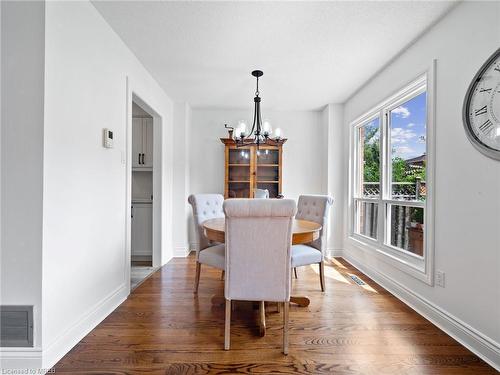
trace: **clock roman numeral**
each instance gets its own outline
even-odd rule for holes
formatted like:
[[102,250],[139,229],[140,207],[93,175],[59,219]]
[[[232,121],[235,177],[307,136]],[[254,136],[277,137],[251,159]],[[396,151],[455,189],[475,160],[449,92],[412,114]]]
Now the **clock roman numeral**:
[[482,88],[484,89],[480,89],[480,92],[485,92],[490,93],[492,90],[492,88],[486,88],[488,89]]
[[494,68],[494,70],[500,72],[500,66],[498,66]]
[[475,116],[477,116],[482,115],[487,113],[487,107],[486,105],[481,108],[476,110],[475,111]]
[[484,133],[488,135],[492,130],[493,128],[493,123],[489,120],[483,123],[483,124],[479,126],[479,129]]

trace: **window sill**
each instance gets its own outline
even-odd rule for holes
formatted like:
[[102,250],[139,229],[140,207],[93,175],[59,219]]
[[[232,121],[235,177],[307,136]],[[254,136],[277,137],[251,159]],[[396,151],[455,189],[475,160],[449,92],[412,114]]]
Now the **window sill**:
[[383,245],[367,237],[356,234],[351,234],[347,239],[348,244],[349,244],[364,252],[369,256],[372,256],[396,268],[429,285],[433,286],[433,276],[426,266],[426,262],[424,258],[410,254],[406,254],[402,251],[388,246]]

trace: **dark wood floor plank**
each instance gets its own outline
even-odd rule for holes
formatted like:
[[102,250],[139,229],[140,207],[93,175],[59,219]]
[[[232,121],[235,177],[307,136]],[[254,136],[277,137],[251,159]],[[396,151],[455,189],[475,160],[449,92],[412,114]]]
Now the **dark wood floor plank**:
[[[221,374],[244,373],[267,374],[271,373],[296,374],[406,374],[410,375],[441,374],[473,375],[496,374],[495,370],[360,272],[342,260],[330,261],[325,268],[327,292],[320,293],[317,266],[299,268],[299,280],[293,280],[294,293],[311,296],[311,304],[305,308],[292,306],[290,310],[290,355],[281,355],[282,335],[282,318],[271,303],[267,308],[267,335],[260,338],[257,312],[250,303],[241,302],[235,306],[231,327],[231,351],[223,351],[224,307],[211,305],[212,294],[223,294],[223,283],[220,279],[220,271],[203,266],[198,296],[192,293],[195,268],[193,256],[186,259],[174,259],[135,289],[128,299],[68,353],[56,366],[56,374]],[[349,275],[356,275],[366,282],[366,288],[353,283]]]

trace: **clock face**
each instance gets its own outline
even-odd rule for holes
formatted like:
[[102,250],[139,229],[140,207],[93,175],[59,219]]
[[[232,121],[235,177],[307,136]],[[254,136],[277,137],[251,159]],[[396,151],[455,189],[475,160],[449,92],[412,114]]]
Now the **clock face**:
[[500,160],[500,49],[493,54],[477,73],[470,86],[465,99],[463,116],[465,128],[470,140],[481,152],[490,157]]

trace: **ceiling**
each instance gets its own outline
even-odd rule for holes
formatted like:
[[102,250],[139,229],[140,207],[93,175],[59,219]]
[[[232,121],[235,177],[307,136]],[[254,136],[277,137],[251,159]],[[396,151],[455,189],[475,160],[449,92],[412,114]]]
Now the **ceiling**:
[[244,108],[252,105],[256,82],[249,72],[257,68],[265,71],[260,83],[263,108],[282,109],[318,109],[329,103],[342,103],[380,69],[448,11],[455,3],[442,1],[352,2],[193,2],[93,1],[93,4],[174,101],[185,101],[194,107],[231,108]]

